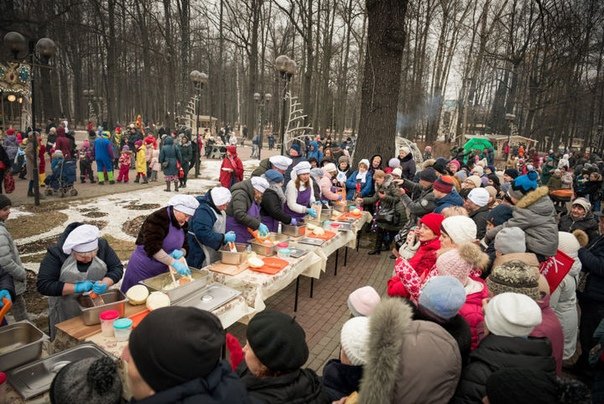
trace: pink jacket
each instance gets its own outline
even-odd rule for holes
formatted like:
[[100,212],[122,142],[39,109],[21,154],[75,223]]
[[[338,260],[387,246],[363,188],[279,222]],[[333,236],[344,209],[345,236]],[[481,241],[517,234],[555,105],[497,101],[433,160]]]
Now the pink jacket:
[[472,277],[473,280],[482,284],[483,288],[480,292],[472,293],[466,296],[466,301],[459,311],[459,313],[466,321],[470,327],[472,337],[471,342],[471,350],[476,349],[484,335],[484,323],[483,300],[489,297],[488,288],[484,280],[479,277]]
[[332,186],[331,177],[329,173],[325,173],[318,183],[320,187],[321,193],[322,198],[332,201],[336,201],[341,200],[343,194],[337,193],[332,191]]
[[542,310],[542,323],[534,329],[529,337],[546,338],[550,341],[552,348],[552,356],[554,357],[556,364],[556,371],[559,376],[561,374],[563,358],[564,342],[564,338],[561,324],[553,309],[551,308],[549,303],[550,297],[548,294],[544,299],[537,302]]

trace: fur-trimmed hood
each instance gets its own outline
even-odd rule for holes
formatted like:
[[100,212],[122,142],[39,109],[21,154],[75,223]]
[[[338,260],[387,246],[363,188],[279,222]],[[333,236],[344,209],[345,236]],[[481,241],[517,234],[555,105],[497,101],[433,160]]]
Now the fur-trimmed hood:
[[519,200],[515,205],[516,207],[521,208],[527,208],[532,205],[540,199],[545,196],[549,196],[549,188],[546,186],[542,186],[528,193]]
[[370,333],[367,362],[364,368],[364,375],[361,382],[359,402],[365,404],[404,403],[424,402],[437,403],[447,403],[454,394],[461,372],[461,356],[455,339],[437,324],[424,321],[412,321],[412,308],[400,299],[385,299],[378,305],[370,318]]

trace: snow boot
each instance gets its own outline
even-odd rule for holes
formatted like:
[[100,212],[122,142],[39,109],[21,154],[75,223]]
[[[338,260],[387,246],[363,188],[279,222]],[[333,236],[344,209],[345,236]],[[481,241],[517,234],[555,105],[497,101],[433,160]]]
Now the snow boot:
[[171,190],[171,183],[170,181],[166,181],[166,189],[163,191],[170,192]]

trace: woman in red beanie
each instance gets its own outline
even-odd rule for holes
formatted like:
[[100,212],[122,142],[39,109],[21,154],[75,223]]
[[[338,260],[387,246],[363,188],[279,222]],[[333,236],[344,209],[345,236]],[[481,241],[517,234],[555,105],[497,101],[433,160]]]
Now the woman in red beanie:
[[226,188],[230,188],[234,184],[243,180],[243,175],[244,171],[243,166],[241,159],[237,155],[236,146],[232,145],[226,146],[227,153],[223,160],[221,167],[220,175],[219,179],[222,186]]
[[[395,272],[399,272],[396,267],[404,266],[408,266],[412,267],[421,279],[428,274],[434,265],[437,257],[436,253],[440,248],[440,242],[441,226],[444,216],[436,213],[428,213],[419,220],[417,232],[417,236],[420,242],[420,246],[414,256],[409,261],[399,257],[395,262]],[[389,279],[388,284],[387,292],[389,296],[409,297],[409,293],[401,282],[398,275],[395,275]]]

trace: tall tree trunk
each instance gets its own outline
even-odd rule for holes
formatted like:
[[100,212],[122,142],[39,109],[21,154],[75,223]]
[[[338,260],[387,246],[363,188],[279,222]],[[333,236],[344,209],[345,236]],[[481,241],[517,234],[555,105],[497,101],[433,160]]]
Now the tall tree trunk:
[[376,153],[385,156],[395,156],[395,143],[397,108],[397,103],[399,96],[403,46],[405,42],[404,24],[407,5],[407,0],[366,0],[366,5],[368,17],[367,46],[361,100],[361,112],[358,143],[355,152],[355,162]]

